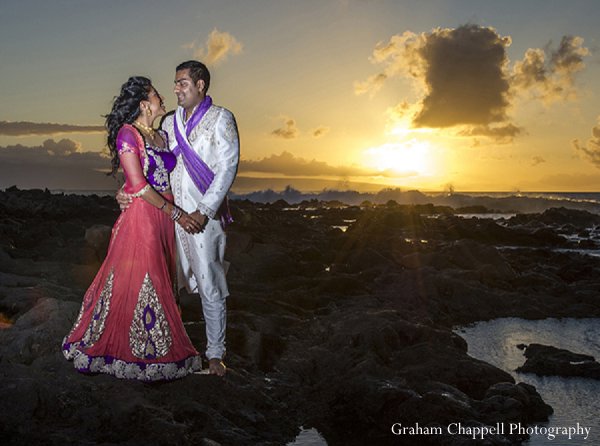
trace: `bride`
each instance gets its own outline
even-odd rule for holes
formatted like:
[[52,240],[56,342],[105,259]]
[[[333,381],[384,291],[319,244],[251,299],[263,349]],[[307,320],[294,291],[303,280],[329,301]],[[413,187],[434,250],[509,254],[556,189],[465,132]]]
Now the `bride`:
[[152,129],[153,121],[166,113],[162,98],[147,77],[131,77],[121,88],[120,94],[115,98],[111,112],[106,117],[107,141],[112,157],[112,174],[122,165],[125,176],[125,191],[135,197],[128,209],[122,213],[114,225],[106,258],[84,297],[79,314],[70,333],[63,340],[62,349],[66,358],[72,360],[75,368],[82,373],[106,373],[117,377],[147,381],[170,380],[182,377],[201,368],[201,359],[185,331],[174,296],[175,264],[174,223],[180,224],[185,231],[194,233],[200,230],[199,224],[174,204],[169,182],[169,173],[175,166],[177,158],[169,151],[165,133]]

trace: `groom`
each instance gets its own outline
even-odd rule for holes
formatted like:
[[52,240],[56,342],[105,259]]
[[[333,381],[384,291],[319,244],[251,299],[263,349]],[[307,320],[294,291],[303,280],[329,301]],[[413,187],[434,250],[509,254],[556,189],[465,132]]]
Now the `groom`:
[[170,149],[177,155],[177,165],[171,176],[171,184],[176,204],[189,213],[191,217],[199,222],[203,230],[195,234],[186,232],[181,226],[176,225],[176,241],[178,256],[178,287],[185,286],[188,292],[200,294],[206,326],[207,346],[206,355],[209,361],[209,373],[224,376],[225,366],[222,360],[225,353],[226,308],[225,299],[229,294],[225,276],[227,267],[224,258],[226,239],[224,228],[231,220],[226,196],[236,176],[239,158],[239,142],[236,121],[231,112],[221,107],[212,104],[212,99],[207,94],[210,84],[210,74],[206,66],[198,61],[191,60],[180,64],[176,69],[174,93],[177,97],[178,108],[173,115],[167,116],[161,127],[167,132]]
[[[225,276],[227,267],[224,257],[226,241],[224,227],[232,221],[226,196],[236,176],[239,159],[239,139],[235,119],[230,111],[212,104],[212,99],[207,94],[210,83],[210,74],[206,66],[198,61],[191,60],[180,64],[176,69],[174,93],[177,97],[178,108],[161,123],[168,136],[169,149],[177,156],[177,164],[170,177],[172,191],[177,205],[190,214],[201,226],[200,232],[187,232],[179,225],[175,225],[178,260],[178,288],[186,287],[188,293],[198,293],[201,298],[206,328],[207,346],[206,355],[209,361],[209,373],[221,376],[225,374],[226,367],[222,360],[225,353],[226,310],[225,299],[229,294]],[[130,198],[118,193],[117,198],[122,207],[126,207]]]

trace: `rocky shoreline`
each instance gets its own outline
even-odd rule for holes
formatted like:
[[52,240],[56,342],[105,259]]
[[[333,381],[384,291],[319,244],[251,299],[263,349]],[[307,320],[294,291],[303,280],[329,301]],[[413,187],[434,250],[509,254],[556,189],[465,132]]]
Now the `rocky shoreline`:
[[[12,188],[0,193],[0,387],[4,403],[0,407],[0,432],[4,444],[80,444],[283,445],[293,440],[300,426],[318,428],[329,445],[415,444],[415,439],[391,434],[392,423],[436,427],[458,422],[474,427],[512,421],[527,424],[545,421],[551,412],[532,386],[515,383],[511,375],[467,355],[466,341],[451,331],[455,325],[502,317],[598,317],[600,313],[600,259],[579,253],[600,247],[594,228],[600,227],[600,216],[579,210],[549,209],[540,214],[518,215],[504,222],[456,217],[451,207],[388,204],[369,208],[319,202],[258,204],[247,201],[232,202],[235,221],[228,235],[230,297],[228,303],[228,375],[223,379],[198,374],[173,383],[151,385],[117,380],[109,376],[81,376],[62,356],[59,343],[74,322],[82,296],[104,257],[108,235],[119,211],[112,197],[61,195],[39,190],[22,191]],[[183,295],[183,316],[191,339],[200,350],[204,342],[199,301]],[[480,444],[467,436],[445,435],[419,437],[418,444]],[[486,439],[487,444],[519,444],[525,438],[497,435]]]

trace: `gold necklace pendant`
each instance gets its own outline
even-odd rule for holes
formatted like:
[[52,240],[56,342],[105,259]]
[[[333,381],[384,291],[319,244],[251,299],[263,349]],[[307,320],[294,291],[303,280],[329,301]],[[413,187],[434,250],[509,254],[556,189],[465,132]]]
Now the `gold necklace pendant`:
[[145,133],[153,139],[155,134],[155,130],[151,127],[145,125],[137,121],[134,121],[133,124],[134,126]]

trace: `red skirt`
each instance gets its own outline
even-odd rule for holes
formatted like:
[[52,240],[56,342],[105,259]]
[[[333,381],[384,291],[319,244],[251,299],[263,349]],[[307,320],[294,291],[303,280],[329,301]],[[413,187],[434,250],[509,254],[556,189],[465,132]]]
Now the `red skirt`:
[[[201,368],[201,358],[189,339],[182,322],[175,299],[173,282],[176,276],[175,241],[174,224],[168,215],[140,198],[134,198],[129,208],[120,215],[113,228],[107,255],[93,282],[85,294],[79,314],[71,332],[64,338],[62,347],[65,357],[73,362],[76,369],[84,373],[106,373],[121,378],[151,381],[178,379]],[[173,196],[166,196],[170,201]]]

